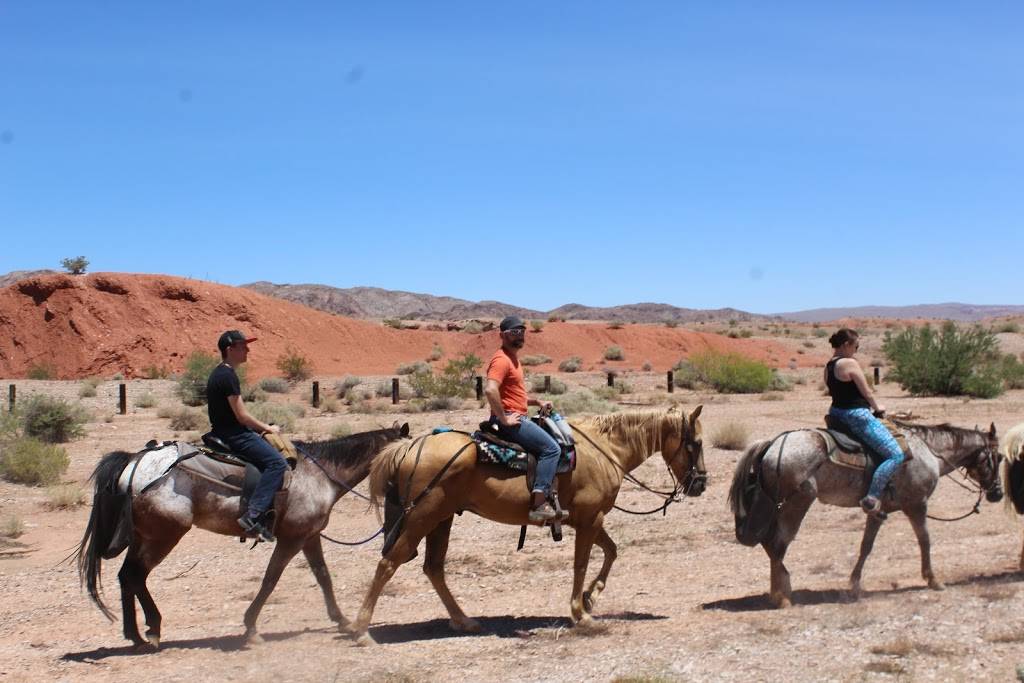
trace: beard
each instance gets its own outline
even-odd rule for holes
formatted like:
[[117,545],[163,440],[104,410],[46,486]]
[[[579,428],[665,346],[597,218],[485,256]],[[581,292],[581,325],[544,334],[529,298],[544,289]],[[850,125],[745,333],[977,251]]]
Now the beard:
[[521,349],[525,343],[525,338],[520,337],[510,341],[510,345],[516,349]]

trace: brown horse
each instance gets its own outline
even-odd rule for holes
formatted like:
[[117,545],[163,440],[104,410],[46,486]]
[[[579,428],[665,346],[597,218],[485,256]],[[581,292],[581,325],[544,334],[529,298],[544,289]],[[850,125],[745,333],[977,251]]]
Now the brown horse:
[[[1002,470],[1003,485],[1008,495],[1006,499],[1007,509],[1018,514],[1024,514],[1024,423],[1020,423],[1009,430],[1002,438],[1000,442],[1000,452],[1005,458]],[[1022,544],[1019,568],[1024,572],[1024,544]]]
[[[147,577],[193,526],[228,536],[240,536],[238,490],[197,476],[176,467],[132,499],[128,509],[118,503],[118,481],[136,454],[117,450],[104,456],[94,471],[95,489],[92,513],[76,555],[79,574],[93,601],[110,620],[114,618],[103,602],[99,590],[102,559],[112,559],[124,549],[115,542],[118,524],[125,524],[121,512],[129,509],[127,554],[118,576],[121,589],[124,636],[137,646],[159,648],[162,618],[146,585]],[[259,642],[255,621],[289,561],[302,549],[322,591],[330,619],[344,629],[348,625],[335,600],[330,574],[324,559],[320,535],[337,500],[367,476],[373,457],[388,443],[408,436],[408,425],[395,426],[322,442],[296,443],[302,453],[293,474],[286,508],[276,527],[277,540],[258,593],[244,614],[245,636],[249,642]],[[136,619],[135,598],[140,603],[146,618],[148,641],[140,635]]]
[[[477,463],[476,447],[464,433],[450,432],[419,438],[412,445],[396,444],[384,450],[375,460],[371,474],[371,495],[376,503],[386,494],[391,501],[397,496],[404,512],[378,567],[352,630],[360,645],[373,642],[367,631],[379,595],[398,567],[414,557],[421,539],[427,537],[423,569],[449,613],[453,630],[479,632],[480,624],[464,614],[446,584],[443,569],[454,515],[465,510],[499,523],[526,525],[531,498],[522,474],[496,465]],[[602,416],[572,424],[577,442],[577,466],[574,472],[559,475],[558,490],[561,501],[570,514],[565,522],[576,529],[573,588],[570,603],[573,624],[590,624],[594,605],[604,587],[616,554],[616,546],[603,527],[604,516],[611,510],[624,477],[656,452],[660,452],[677,483],[676,492],[699,497],[706,483],[699,406],[688,416],[671,409],[667,411],[636,412]],[[603,550],[604,560],[600,572],[584,594],[584,580],[594,542]]]

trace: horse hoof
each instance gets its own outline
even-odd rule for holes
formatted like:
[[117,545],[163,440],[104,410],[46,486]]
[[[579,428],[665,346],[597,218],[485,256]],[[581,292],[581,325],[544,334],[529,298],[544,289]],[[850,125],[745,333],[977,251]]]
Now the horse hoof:
[[149,638],[149,643],[154,650],[159,650],[160,646],[160,635],[149,635],[148,640]]
[[778,609],[785,609],[791,607],[792,603],[789,597],[781,594],[775,594],[770,597],[770,602]]
[[583,606],[584,612],[592,614],[596,600],[596,596],[592,596],[590,592],[585,592],[583,595]]
[[583,613],[579,620],[575,624],[575,628],[586,630],[594,626],[595,622],[592,616],[588,613]]
[[355,641],[355,645],[361,647],[365,647],[369,646],[376,645],[376,641],[368,633],[364,632],[356,637]]
[[943,583],[935,579],[931,579],[928,583],[928,587],[932,590],[939,591],[944,591],[945,587]]
[[482,628],[480,624],[477,620],[468,617],[459,621],[451,619],[449,623],[452,630],[459,632],[472,633],[477,633],[481,632]]
[[245,642],[246,646],[259,645],[265,642],[264,638],[257,632],[252,632],[245,635]]

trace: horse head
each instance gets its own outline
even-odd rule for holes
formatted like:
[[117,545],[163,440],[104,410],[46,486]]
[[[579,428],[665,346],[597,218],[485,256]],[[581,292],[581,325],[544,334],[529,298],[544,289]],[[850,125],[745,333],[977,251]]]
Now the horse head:
[[988,502],[999,502],[1003,497],[1003,492],[1000,474],[1000,464],[1003,457],[999,449],[999,444],[994,423],[991,423],[989,431],[975,430],[981,437],[981,446],[965,467],[969,476],[974,479],[985,492]]
[[702,428],[698,418],[702,410],[702,405],[698,405],[689,416],[684,414],[680,416],[678,432],[674,427],[663,435],[662,454],[668,467],[679,483],[679,488],[686,496],[700,496],[706,488],[707,476],[703,455]]

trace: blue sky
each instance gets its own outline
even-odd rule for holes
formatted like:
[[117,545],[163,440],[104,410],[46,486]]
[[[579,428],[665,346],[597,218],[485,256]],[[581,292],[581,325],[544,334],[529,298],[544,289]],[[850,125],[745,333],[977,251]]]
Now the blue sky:
[[57,266],[62,257],[86,254],[93,270],[165,273],[239,284],[257,280],[376,286],[549,309],[570,302],[605,305],[651,301],[698,308],[729,306],[762,313],[830,306],[945,302],[1021,304],[1024,239],[1024,4],[1004,3],[522,2],[512,3],[0,2],[0,272]]

